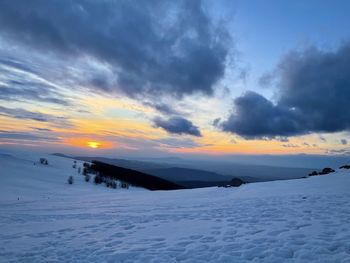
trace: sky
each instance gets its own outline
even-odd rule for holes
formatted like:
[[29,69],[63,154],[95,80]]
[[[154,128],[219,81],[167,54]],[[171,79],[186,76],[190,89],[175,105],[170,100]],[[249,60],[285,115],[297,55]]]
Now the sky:
[[283,0],[219,1],[143,1],[35,0],[31,1],[1,0],[0,5],[0,148],[25,148],[51,152],[114,156],[221,156],[239,154],[260,155],[264,154],[281,155],[299,154],[322,155],[350,155],[350,111],[348,105],[350,98],[350,62],[349,1],[287,1]]

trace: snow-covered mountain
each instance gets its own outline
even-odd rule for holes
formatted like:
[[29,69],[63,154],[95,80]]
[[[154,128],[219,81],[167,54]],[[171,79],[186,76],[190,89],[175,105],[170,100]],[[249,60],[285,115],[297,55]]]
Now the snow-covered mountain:
[[[85,182],[83,176],[77,173],[77,168],[72,168],[73,160],[57,156],[27,153],[0,154],[0,262],[345,262],[350,262],[350,172],[346,170],[338,170],[332,174],[301,179],[247,184],[237,188],[205,188],[201,189],[152,192],[137,188],[127,189],[112,189]],[[40,157],[46,158],[50,164],[44,165],[38,163]],[[74,175],[74,184],[68,185],[67,177]],[[83,165],[78,161],[77,166]]]

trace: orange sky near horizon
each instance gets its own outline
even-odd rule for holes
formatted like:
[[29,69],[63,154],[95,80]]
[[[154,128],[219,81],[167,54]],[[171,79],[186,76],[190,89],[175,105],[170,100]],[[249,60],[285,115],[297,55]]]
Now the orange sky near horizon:
[[[276,140],[249,140],[217,130],[206,123],[202,123],[202,137],[183,135],[170,134],[159,128],[153,126],[148,120],[156,116],[155,110],[129,99],[107,98],[100,96],[90,97],[82,96],[78,102],[90,113],[77,113],[74,109],[61,112],[56,109],[32,106],[33,111],[58,117],[58,122],[61,116],[68,116],[67,123],[61,123],[45,121],[39,121],[32,119],[19,119],[0,115],[0,125],[2,129],[19,133],[36,134],[32,138],[28,137],[9,139],[5,140],[0,138],[0,144],[6,145],[15,144],[17,140],[24,145],[39,146],[44,144],[65,146],[81,149],[97,150],[101,153],[105,150],[113,151],[122,149],[133,152],[140,152],[140,154],[147,154],[147,147],[141,147],[137,144],[151,143],[150,150],[155,149],[169,154],[176,153],[215,155],[238,154],[295,154],[299,153],[322,154],[330,147],[328,143],[322,141],[315,135],[289,138],[288,142]],[[179,145],[173,145],[166,142],[170,140],[179,141]],[[331,143],[332,147],[337,147],[337,143]],[[21,103],[16,103],[17,107],[22,107]],[[187,142],[182,145],[183,141]]]

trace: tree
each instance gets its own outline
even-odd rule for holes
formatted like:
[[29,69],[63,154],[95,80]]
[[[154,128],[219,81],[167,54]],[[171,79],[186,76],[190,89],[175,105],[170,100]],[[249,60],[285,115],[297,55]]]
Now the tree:
[[85,177],[85,181],[88,182],[90,181],[91,176],[88,174],[86,174]]
[[316,171],[314,171],[310,173],[309,176],[317,176],[318,174],[318,172]]
[[45,158],[40,158],[40,163],[44,165],[48,165],[48,160]]
[[74,182],[74,177],[73,176],[69,176],[68,179],[68,184],[73,184]]
[[230,186],[237,187],[245,183],[239,178],[233,178],[230,183]]

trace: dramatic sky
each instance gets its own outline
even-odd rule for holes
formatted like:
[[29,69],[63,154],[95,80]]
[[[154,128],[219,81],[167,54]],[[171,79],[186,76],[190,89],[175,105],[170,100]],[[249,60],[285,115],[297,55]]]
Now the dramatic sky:
[[296,1],[285,0],[217,1],[191,1],[57,0],[0,0],[0,147],[15,148],[31,148],[49,151],[77,152],[86,154],[136,156],[192,155],[207,154],[219,155],[230,154],[350,154],[350,128],[350,2],[338,0]]

